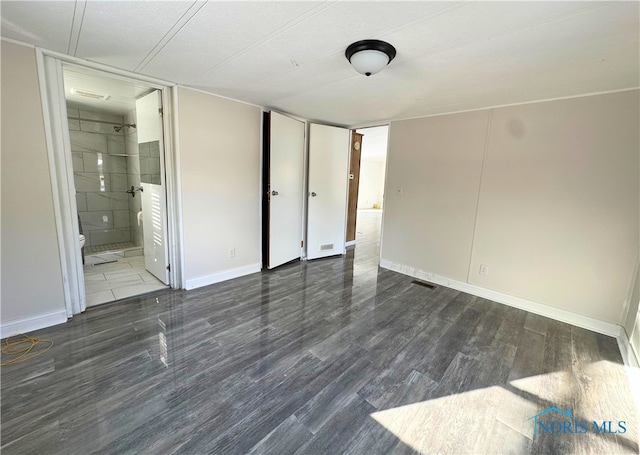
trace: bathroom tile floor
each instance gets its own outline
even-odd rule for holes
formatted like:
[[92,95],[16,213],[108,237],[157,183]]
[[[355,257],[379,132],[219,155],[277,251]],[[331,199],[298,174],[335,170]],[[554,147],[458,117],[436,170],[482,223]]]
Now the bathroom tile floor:
[[86,257],[84,268],[86,297],[87,307],[93,306],[142,294],[168,288],[145,269],[144,256],[125,257],[116,253],[106,253]]

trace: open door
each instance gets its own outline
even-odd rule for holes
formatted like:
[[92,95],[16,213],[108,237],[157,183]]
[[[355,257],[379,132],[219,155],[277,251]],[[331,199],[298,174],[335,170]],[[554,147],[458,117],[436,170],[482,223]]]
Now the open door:
[[140,159],[140,168],[142,207],[142,219],[144,242],[145,269],[165,284],[169,284],[169,271],[167,237],[166,195],[164,177],[165,173],[161,90],[156,90],[136,101],[137,130]]
[[363,135],[352,130],[351,135],[350,162],[349,171],[348,206],[346,242],[355,242],[356,236],[357,210],[358,194],[360,170],[361,153],[362,139]]
[[309,142],[309,183],[307,229],[307,259],[313,259],[345,253],[345,247],[348,169],[349,159],[349,129],[315,124],[311,124]]
[[264,114],[263,130],[265,134],[264,140],[263,209],[263,265],[270,269],[301,257],[303,200],[304,152],[305,128],[304,123],[274,112]]

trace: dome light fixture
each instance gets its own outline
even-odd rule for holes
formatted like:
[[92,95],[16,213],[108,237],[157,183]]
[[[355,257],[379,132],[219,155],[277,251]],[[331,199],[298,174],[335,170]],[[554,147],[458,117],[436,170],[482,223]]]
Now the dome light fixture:
[[389,43],[383,41],[370,39],[355,42],[348,46],[345,52],[346,57],[357,72],[366,76],[370,76],[377,73],[390,63],[396,55],[396,49]]

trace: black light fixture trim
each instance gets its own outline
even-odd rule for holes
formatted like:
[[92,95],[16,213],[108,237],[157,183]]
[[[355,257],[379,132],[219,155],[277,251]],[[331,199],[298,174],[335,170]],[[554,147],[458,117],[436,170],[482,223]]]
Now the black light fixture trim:
[[386,42],[379,40],[369,39],[355,42],[348,46],[345,52],[346,57],[351,63],[351,57],[358,52],[363,51],[370,50],[374,50],[382,52],[386,54],[389,59],[389,63],[395,58],[396,54],[396,49],[390,44]]

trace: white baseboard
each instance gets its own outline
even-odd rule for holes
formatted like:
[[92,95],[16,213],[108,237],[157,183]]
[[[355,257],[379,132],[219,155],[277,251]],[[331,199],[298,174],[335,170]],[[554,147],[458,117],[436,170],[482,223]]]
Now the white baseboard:
[[0,323],[0,338],[4,339],[4,338],[24,333],[26,333],[59,324],[67,322],[68,317],[65,309],[61,311],[54,312],[23,319],[4,322]]
[[637,368],[640,368],[640,359],[637,352],[636,353],[629,341],[628,337],[625,330],[621,326],[619,334],[617,338],[619,348],[625,365]]
[[345,242],[345,247],[355,246],[356,244],[356,240],[351,240],[353,241],[349,241]]
[[191,279],[187,279],[185,285],[185,289],[189,290],[209,285],[239,277],[259,272],[261,271],[261,263],[256,263],[250,265],[233,269],[202,277]]
[[399,264],[386,260],[380,260],[380,266],[384,268],[420,279],[438,284],[500,303],[524,310],[553,319],[617,338],[619,336],[621,327],[617,325],[546,305],[467,283],[458,281],[420,270],[410,266]]

